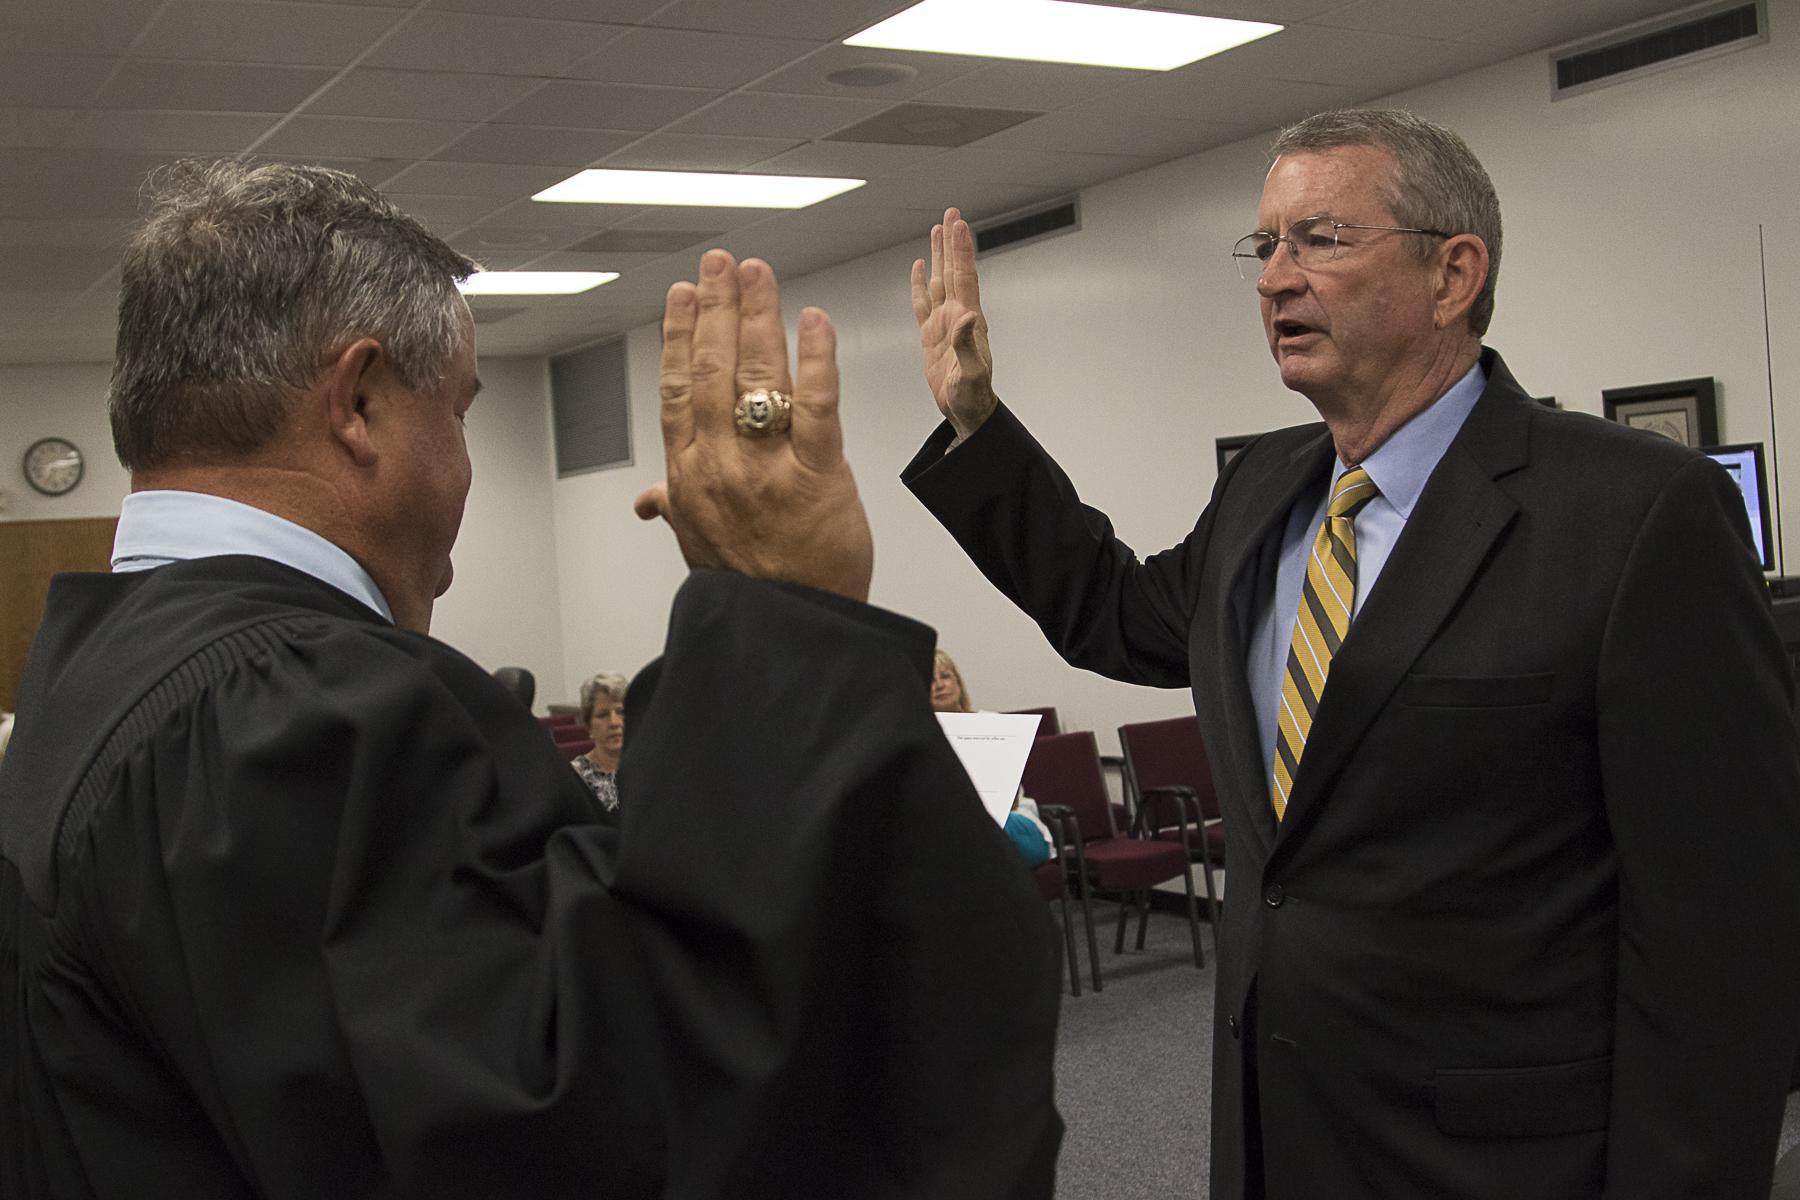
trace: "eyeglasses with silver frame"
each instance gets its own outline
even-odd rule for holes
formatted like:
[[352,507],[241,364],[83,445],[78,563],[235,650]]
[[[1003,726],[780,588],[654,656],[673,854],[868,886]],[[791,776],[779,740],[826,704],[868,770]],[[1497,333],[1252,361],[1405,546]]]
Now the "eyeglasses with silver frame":
[[1238,240],[1231,252],[1241,278],[1250,281],[1258,280],[1279,245],[1285,243],[1296,264],[1304,270],[1332,260],[1339,253],[1339,230],[1350,229],[1420,234],[1446,239],[1455,235],[1439,230],[1338,222],[1324,216],[1313,216],[1294,221],[1283,236],[1259,230]]

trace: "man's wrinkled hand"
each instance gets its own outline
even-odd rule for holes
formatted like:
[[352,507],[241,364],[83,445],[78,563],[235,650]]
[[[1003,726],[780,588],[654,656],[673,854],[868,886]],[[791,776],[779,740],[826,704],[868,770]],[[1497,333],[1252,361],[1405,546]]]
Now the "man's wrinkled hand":
[[927,382],[940,411],[962,438],[971,435],[991,414],[999,401],[992,387],[992,361],[986,322],[981,309],[972,230],[955,207],[931,231],[929,268],[923,259],[913,262],[911,278],[912,309],[918,325]]
[[[865,601],[872,576],[873,548],[869,525],[842,448],[835,333],[825,312],[811,307],[800,313],[796,371],[790,378],[777,282],[769,265],[755,258],[738,265],[726,251],[714,249],[702,257],[699,283],[677,282],[668,293],[664,317],[661,392],[666,479],[638,496],[633,508],[643,519],[666,518],[689,566],[731,569],[753,577],[797,583]],[[740,394],[755,389],[776,389],[791,397],[791,422],[787,430],[752,437],[738,431],[734,411]]]

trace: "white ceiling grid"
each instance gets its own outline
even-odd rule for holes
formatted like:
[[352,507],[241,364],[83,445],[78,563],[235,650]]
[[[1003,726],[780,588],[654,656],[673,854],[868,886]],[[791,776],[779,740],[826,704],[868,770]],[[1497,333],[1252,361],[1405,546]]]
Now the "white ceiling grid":
[[[577,297],[477,299],[484,354],[547,354],[656,319],[668,283],[690,274],[707,244],[762,255],[789,276],[824,267],[921,235],[947,202],[978,217],[998,214],[1256,133],[1325,107],[1355,103],[1666,11],[1670,0],[1484,0],[1162,0],[1147,7],[1284,23],[1285,32],[1172,72],[1158,73],[847,48],[840,40],[908,6],[896,0],[0,0],[0,362],[96,361],[110,358],[117,254],[148,169],[178,157],[244,155],[318,162],[356,172],[473,256],[494,268],[620,270],[620,280]],[[529,195],[587,166],[843,175],[868,178],[868,186],[799,212],[534,204]],[[846,86],[835,73],[868,65],[903,68],[875,86]],[[943,120],[914,121],[897,106],[943,106]],[[964,143],[959,146],[847,139],[909,136]],[[1038,115],[956,114],[958,108]]]

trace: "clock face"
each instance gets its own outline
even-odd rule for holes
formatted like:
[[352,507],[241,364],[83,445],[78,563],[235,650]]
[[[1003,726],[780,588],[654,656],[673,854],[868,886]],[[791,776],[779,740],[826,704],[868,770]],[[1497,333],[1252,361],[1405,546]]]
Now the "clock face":
[[81,481],[84,470],[83,456],[77,447],[65,439],[52,437],[39,440],[29,447],[24,458],[24,470],[28,483],[36,490],[46,495],[57,496],[69,492]]

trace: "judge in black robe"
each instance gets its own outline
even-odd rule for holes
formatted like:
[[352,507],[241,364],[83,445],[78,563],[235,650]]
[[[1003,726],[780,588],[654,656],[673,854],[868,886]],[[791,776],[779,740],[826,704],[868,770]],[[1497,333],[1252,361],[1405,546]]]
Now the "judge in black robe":
[[[838,439],[833,345],[823,313],[802,319],[798,387],[789,383],[773,276],[763,263],[738,264],[712,251],[701,285],[671,289],[663,377],[669,478],[639,508],[668,519],[694,572],[676,596],[664,655],[632,687],[620,826],[598,825],[585,789],[529,714],[485,670],[426,634],[470,479],[461,421],[477,391],[471,316],[452,285],[473,266],[354,178],[320,168],[222,162],[179,171],[125,262],[114,433],[135,487],[246,502],[301,527],[297,542],[359,566],[395,623],[292,555],[203,548],[139,573],[59,577],[22,683],[18,731],[0,773],[0,1197],[45,1197],[1049,1197],[1060,1128],[1050,1094],[1056,966],[1046,913],[928,712],[931,630],[865,604],[873,551]],[[289,348],[325,329],[324,366],[276,394],[225,377],[265,338],[265,322],[292,319]],[[759,375],[796,398],[791,440],[733,435],[731,401]],[[446,350],[384,320],[390,304],[451,333]],[[272,404],[271,433],[220,428]]]

